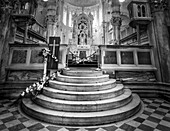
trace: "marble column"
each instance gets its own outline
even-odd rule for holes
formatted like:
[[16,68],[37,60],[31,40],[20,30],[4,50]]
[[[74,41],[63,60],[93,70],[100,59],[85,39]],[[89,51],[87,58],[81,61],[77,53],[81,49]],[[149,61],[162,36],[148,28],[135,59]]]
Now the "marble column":
[[157,49],[158,53],[158,57],[160,66],[160,70],[162,79],[162,83],[163,82],[169,83],[170,81],[170,43],[170,36],[168,31],[168,27],[166,22],[165,11],[166,7],[167,9],[168,3],[167,5],[166,0],[161,0],[163,1],[156,1],[158,2],[153,1],[151,4],[151,8],[153,19],[153,30],[155,30],[155,39],[156,45],[155,45]]
[[120,9],[120,5],[119,0],[112,0],[112,6],[111,4],[112,8],[112,14],[111,23],[113,27],[113,44],[118,45],[120,44],[120,28],[121,24]]
[[49,2],[47,6],[47,10],[48,8],[47,13],[46,19],[47,29],[47,40],[49,43],[49,38],[50,36],[54,36],[55,34],[55,29],[56,15],[56,10],[55,3],[51,2]]
[[100,22],[99,17],[99,5],[97,8],[97,18],[98,26],[101,24],[98,22]]
[[60,2],[59,13],[60,11],[59,15],[61,16],[59,16],[60,20],[60,22],[63,22],[63,12],[64,4],[64,0],[60,0]]
[[66,20],[66,26],[69,26],[69,16],[70,18],[69,13],[69,7],[67,5],[67,9]]
[[106,29],[105,31],[106,26],[104,25],[106,25],[105,18],[105,0],[102,0],[102,12],[103,26],[103,43],[105,46],[106,37],[105,39],[106,34],[105,36],[106,33]]

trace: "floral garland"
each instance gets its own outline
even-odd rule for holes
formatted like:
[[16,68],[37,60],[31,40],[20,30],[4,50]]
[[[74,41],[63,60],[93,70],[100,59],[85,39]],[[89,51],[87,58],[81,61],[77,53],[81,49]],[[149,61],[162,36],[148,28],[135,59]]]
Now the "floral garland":
[[29,94],[34,98],[32,99],[36,98],[37,95],[42,93],[42,91],[44,87],[45,85],[45,87],[49,85],[49,80],[54,80],[56,77],[56,73],[52,73],[52,75],[50,77],[46,76],[46,78],[43,82],[42,78],[40,81],[33,84],[29,86],[24,90],[26,91],[23,91],[20,95],[21,97],[25,97],[28,93]]
[[92,62],[91,57],[93,57],[93,55],[97,52],[95,52],[89,56],[86,57],[81,59],[81,58],[78,57],[78,56],[71,52],[74,56],[74,58],[75,56],[74,61],[78,64],[82,62],[87,62],[85,61],[91,62],[91,60]]
[[59,62],[58,61],[57,57],[53,55],[49,49],[45,48],[43,49],[42,50],[40,54],[41,56],[41,54],[46,58],[48,55],[52,57],[55,61],[55,62]]
[[[50,76],[45,76],[45,78],[44,79],[40,79],[39,81],[34,83],[31,85],[27,87],[26,88],[23,92],[21,92],[19,96],[11,105],[11,106],[17,103],[18,103],[19,100],[29,94],[32,98],[33,99],[34,99],[38,96],[37,95],[42,93],[44,86],[46,87],[49,86],[49,80],[53,80],[57,77],[55,76],[58,75],[58,71],[57,73],[51,73],[53,74],[49,77]],[[55,58],[55,56],[51,54],[49,49],[45,48],[46,49],[42,49],[42,52],[41,50],[40,55],[43,55],[45,59],[46,58],[47,58],[48,55],[52,57],[57,63],[58,60],[56,56]]]
[[[50,79],[52,80],[56,78],[56,73],[52,73],[52,74],[49,78],[47,75],[43,81],[43,79],[39,79],[41,80],[33,84],[26,88],[27,89],[20,94],[21,96],[22,97],[23,97],[27,94],[31,94],[31,97],[32,95],[35,99],[36,97],[36,96],[42,92],[44,86],[47,86]],[[58,61],[57,57],[51,54],[49,49],[45,48],[40,52],[40,55],[43,55],[45,59],[46,58],[47,58],[48,55],[52,57],[56,62]]]

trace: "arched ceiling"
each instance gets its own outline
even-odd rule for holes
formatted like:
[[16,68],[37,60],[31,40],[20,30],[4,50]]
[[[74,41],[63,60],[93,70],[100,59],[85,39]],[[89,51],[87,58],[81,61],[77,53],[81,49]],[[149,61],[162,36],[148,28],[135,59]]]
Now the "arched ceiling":
[[72,5],[80,7],[86,7],[93,6],[101,2],[99,1],[101,0],[65,0],[63,1],[67,2]]

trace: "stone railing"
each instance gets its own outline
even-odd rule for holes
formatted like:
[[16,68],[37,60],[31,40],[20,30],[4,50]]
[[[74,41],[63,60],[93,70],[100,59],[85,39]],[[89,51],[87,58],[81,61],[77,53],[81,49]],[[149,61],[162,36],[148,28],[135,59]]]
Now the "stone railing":
[[[16,81],[14,82],[23,81],[32,81],[37,80],[42,77],[43,73],[44,65],[44,61],[43,56],[41,56],[39,55],[43,48],[48,48],[48,45],[46,44],[18,44],[14,43],[10,44],[10,53],[8,66],[6,67],[7,75],[7,80],[5,81]],[[59,61],[58,65],[59,69],[67,67],[66,66],[66,61],[67,45],[63,44],[60,45]]]
[[42,49],[48,46],[44,44],[10,44],[10,53],[8,66],[6,67],[7,73],[7,81],[33,81],[39,79],[41,76],[42,78],[43,69],[43,65],[44,61],[43,56],[41,56],[39,55]]
[[115,71],[130,71],[151,70],[156,70],[155,65],[152,48],[151,46],[132,46],[114,45],[101,45],[99,47],[101,58],[99,62],[100,62],[100,66],[102,70],[103,69]]

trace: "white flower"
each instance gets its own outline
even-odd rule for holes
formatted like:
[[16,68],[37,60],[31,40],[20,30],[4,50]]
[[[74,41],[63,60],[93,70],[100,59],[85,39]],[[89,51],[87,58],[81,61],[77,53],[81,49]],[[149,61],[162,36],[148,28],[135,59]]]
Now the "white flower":
[[26,89],[26,93],[29,93],[29,89],[30,90],[28,86]]
[[39,85],[37,88],[38,92],[39,91],[43,88],[43,85]]
[[35,83],[37,87],[41,84],[38,82],[36,83]]
[[31,86],[36,87],[36,84],[35,83]]
[[25,92],[23,91],[21,94],[21,96],[25,96]]

